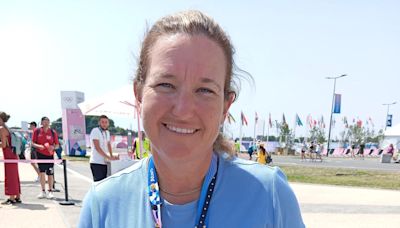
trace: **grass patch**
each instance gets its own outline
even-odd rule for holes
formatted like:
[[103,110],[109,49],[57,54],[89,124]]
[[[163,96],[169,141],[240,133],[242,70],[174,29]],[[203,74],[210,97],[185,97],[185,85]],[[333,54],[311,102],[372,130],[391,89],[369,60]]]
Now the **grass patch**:
[[285,173],[287,176],[289,181],[293,182],[310,183],[321,184],[362,187],[379,188],[385,189],[400,190],[400,172],[391,173],[387,172],[374,171],[368,170],[361,170],[338,168],[321,168],[315,167],[293,166],[287,166],[283,165],[279,166]]

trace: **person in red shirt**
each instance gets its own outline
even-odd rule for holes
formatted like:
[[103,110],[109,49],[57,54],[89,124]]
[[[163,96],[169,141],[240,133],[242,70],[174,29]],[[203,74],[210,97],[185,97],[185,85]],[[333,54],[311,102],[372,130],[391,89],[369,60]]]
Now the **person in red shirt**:
[[[32,140],[33,133],[36,130],[37,126],[36,122],[33,121],[29,123],[29,130],[33,132],[32,133],[28,134],[30,135],[31,142]],[[39,177],[40,173],[38,166],[36,163],[31,163],[32,166],[37,174],[37,179],[34,181],[37,182],[39,181]],[[33,160],[37,159],[37,153],[33,147],[31,145],[31,159]]]
[[[32,145],[35,149],[36,147],[37,157],[38,160],[45,159],[54,159],[54,153],[55,149],[59,147],[58,135],[54,130],[50,129],[50,121],[48,117],[43,117],[41,120],[42,127],[35,130],[33,134],[32,141]],[[39,198],[54,198],[53,192],[54,172],[54,163],[38,163],[40,173],[39,177],[42,190],[38,197]],[[45,186],[45,174],[48,178],[48,192],[46,195]]]

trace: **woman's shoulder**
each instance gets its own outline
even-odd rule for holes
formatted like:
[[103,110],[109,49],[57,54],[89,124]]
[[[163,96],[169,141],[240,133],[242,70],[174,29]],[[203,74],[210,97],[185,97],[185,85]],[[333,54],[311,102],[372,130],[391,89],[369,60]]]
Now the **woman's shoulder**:
[[224,176],[232,177],[241,182],[251,182],[260,183],[266,186],[271,186],[278,179],[282,179],[283,182],[287,182],[285,174],[281,171],[279,167],[272,167],[268,165],[258,164],[260,163],[239,158],[234,158],[230,159],[224,156],[222,164],[224,171]]
[[0,134],[5,134],[7,136],[9,133],[8,129],[6,127],[2,126],[0,126]]

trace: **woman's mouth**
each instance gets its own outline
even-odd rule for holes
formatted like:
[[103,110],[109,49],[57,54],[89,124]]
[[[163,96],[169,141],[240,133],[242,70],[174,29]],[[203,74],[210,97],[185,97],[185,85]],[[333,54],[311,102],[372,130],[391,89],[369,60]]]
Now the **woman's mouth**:
[[192,128],[184,128],[178,127],[168,124],[163,124],[167,129],[173,132],[181,134],[193,134],[198,131],[198,129]]

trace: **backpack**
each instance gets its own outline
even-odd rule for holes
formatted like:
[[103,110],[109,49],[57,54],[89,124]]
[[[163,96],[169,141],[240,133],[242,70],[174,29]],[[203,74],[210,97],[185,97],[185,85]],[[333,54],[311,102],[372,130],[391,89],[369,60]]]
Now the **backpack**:
[[12,131],[10,132],[11,136],[11,145],[12,149],[15,154],[19,155],[23,152],[25,148],[23,148],[24,146],[23,141],[23,137],[21,133],[19,132]]
[[[36,128],[35,131],[35,135],[36,137],[32,139],[32,142],[36,143],[37,142],[37,138],[40,132],[40,129],[42,128]],[[53,129],[50,129],[52,134],[53,140],[55,140],[55,134]]]
[[265,160],[266,160],[266,164],[270,164],[272,161],[272,159],[270,155],[268,155],[270,154],[266,155]]
[[249,154],[252,154],[253,152],[253,146],[251,146],[253,145],[249,146],[248,151]]

